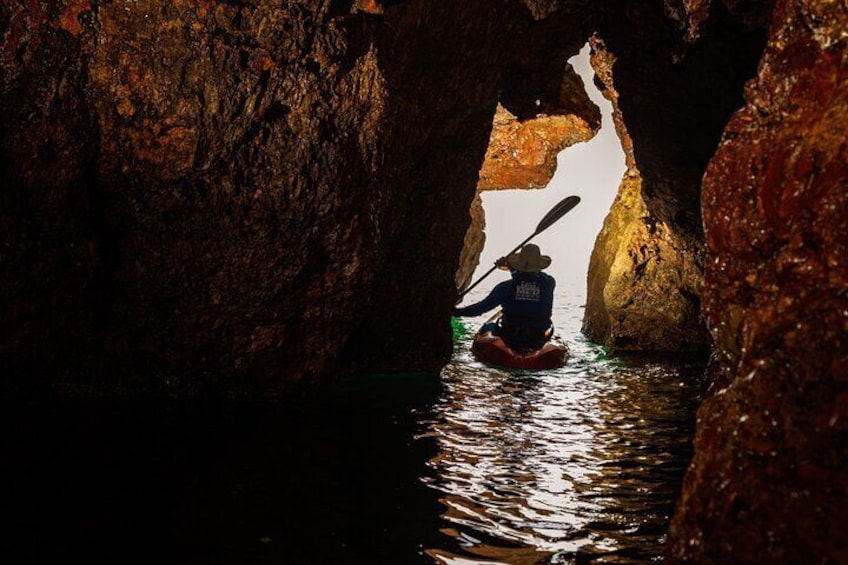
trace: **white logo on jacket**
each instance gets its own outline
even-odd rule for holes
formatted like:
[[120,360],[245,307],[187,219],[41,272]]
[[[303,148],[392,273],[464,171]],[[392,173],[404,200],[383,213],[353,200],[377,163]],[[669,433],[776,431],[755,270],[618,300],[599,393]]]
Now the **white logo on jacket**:
[[515,293],[515,299],[519,301],[533,301],[537,302],[540,301],[541,289],[537,283],[530,281],[523,281],[517,285]]

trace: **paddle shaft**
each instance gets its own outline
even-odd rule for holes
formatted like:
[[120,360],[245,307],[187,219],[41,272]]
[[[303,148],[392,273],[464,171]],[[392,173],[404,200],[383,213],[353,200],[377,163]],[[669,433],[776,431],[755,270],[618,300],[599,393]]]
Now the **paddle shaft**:
[[[577,196],[569,196],[557,203],[541,220],[532,234],[518,245],[506,255],[507,257],[520,249],[534,237],[547,229],[577,205],[581,199]],[[461,299],[494,271],[498,267],[497,264],[490,269],[474,283],[460,293],[458,302]]]

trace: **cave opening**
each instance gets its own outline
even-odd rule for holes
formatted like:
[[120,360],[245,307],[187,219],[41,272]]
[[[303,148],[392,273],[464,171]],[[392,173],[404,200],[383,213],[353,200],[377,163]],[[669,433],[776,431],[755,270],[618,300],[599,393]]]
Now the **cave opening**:
[[[561,303],[562,331],[574,334],[579,332],[586,295],[586,278],[593,247],[627,168],[625,154],[613,123],[613,106],[595,84],[595,73],[590,60],[591,46],[587,43],[578,54],[569,59],[569,64],[583,81],[573,86],[584,88],[589,100],[601,110],[597,129],[590,129],[592,136],[560,151],[555,155],[556,167],[550,179],[543,188],[481,188],[479,193],[485,215],[485,244],[479,256],[479,262],[470,280],[476,280],[500,257],[528,235],[544,215],[559,201],[569,195],[578,195],[581,199],[580,205],[550,229],[533,239],[553,260],[547,271],[557,280],[556,302]],[[486,295],[503,277],[492,276],[471,292],[466,302]],[[542,160],[528,151],[526,156],[517,159],[525,163]],[[584,121],[576,127],[591,127]]]
[[[454,356],[440,375],[443,388],[427,433],[436,439],[439,452],[429,463],[435,476],[428,482],[441,492],[450,511],[443,513],[445,538],[430,552],[444,563],[482,563],[471,556],[496,554],[499,563],[533,563],[592,562],[598,556],[623,553],[647,561],[660,554],[670,512],[688,460],[700,380],[704,367],[702,359],[611,355],[582,332],[592,265],[598,263],[596,243],[619,221],[610,207],[621,200],[621,191],[633,191],[638,174],[625,149],[631,141],[616,114],[613,92],[595,72],[604,72],[604,52],[589,43],[569,60],[566,76],[573,70],[576,77],[562,81],[592,104],[572,104],[562,119],[581,132],[574,135],[567,126],[558,131],[566,142],[558,146],[546,116],[531,117],[509,130],[499,107],[478,190],[481,205],[470,212],[477,218],[465,245],[480,245],[480,211],[485,212],[485,241],[473,277],[461,272],[457,279],[477,280],[494,262],[526,237],[551,207],[568,195],[579,195],[582,203],[533,240],[553,261],[546,271],[557,279],[552,320],[571,353],[565,366],[538,372],[513,371],[469,359],[472,335],[491,312],[460,322],[466,332],[457,332]],[[479,301],[509,275],[496,273],[470,292],[463,304]],[[554,153],[555,170],[546,168],[543,149]],[[537,131],[551,144],[532,143]],[[639,520],[640,528],[621,526]]]
[[[743,83],[754,73],[763,42],[763,32],[755,26],[740,25],[719,9],[696,47],[681,41],[676,31],[669,29],[654,8],[611,14],[598,27],[586,29],[592,69],[583,80],[564,59],[544,62],[545,50],[532,64],[521,58],[514,73],[507,78],[477,188],[487,206],[502,199],[508,215],[497,229],[488,228],[493,239],[520,223],[512,221],[524,208],[521,196],[491,192],[496,189],[539,188],[548,184],[560,151],[584,164],[592,160],[579,155],[592,137],[615,137],[601,129],[599,106],[606,108],[618,138],[614,143],[621,176],[604,169],[614,180],[605,181],[618,188],[614,198],[599,199],[593,178],[576,178],[574,191],[605,211],[612,200],[606,219],[589,230],[577,227],[567,240],[570,247],[585,236],[585,247],[595,244],[588,265],[559,274],[567,278],[586,274],[585,311],[580,330],[592,341],[618,353],[655,353],[704,357],[712,343],[701,309],[706,252],[700,196],[701,179],[731,114],[743,104]],[[469,278],[468,263],[475,264],[475,247],[481,248],[480,236],[474,237],[476,218],[466,238],[457,281],[458,287]],[[506,235],[515,242],[490,242],[487,252],[498,256],[524,237]],[[579,43],[547,48],[568,57],[578,52]],[[645,34],[657,39],[665,48],[648,51],[641,48]],[[482,215],[479,201],[472,204],[471,218]],[[565,196],[549,189],[539,199]],[[540,242],[552,241],[560,226],[551,234],[542,234]],[[582,218],[587,210],[586,202],[573,214]],[[587,81],[600,89],[602,97],[590,87],[586,94]],[[645,27],[632,27],[632,21],[644,21]],[[532,84],[514,85],[530,76]],[[532,142],[534,133],[545,142]],[[491,254],[481,262],[491,264]]]
[[[846,211],[848,14],[840,2],[745,0],[537,0],[260,2],[95,2],[33,0],[0,3],[0,318],[0,398],[11,407],[3,415],[5,538],[27,559],[145,549],[235,561],[256,553],[314,563],[313,547],[334,549],[348,563],[351,549],[371,562],[420,562],[424,554],[471,549],[504,562],[593,562],[668,556],[671,562],[824,562],[844,554],[846,434]],[[499,168],[485,166],[487,149],[530,178],[522,188],[545,187],[559,158],[566,191],[484,192],[472,214],[489,213],[490,247],[483,251],[483,265],[519,241],[549,205],[566,193],[584,196],[581,207],[540,239],[576,315],[564,321],[580,348],[564,374],[496,375],[453,350],[449,313],[457,293],[454,277],[478,181],[496,185]],[[567,62],[590,38],[595,82],[609,102],[627,168],[588,265],[569,254],[599,229],[577,227],[598,192],[572,179],[582,151],[610,131]],[[586,356],[596,342],[615,352],[670,352],[687,360],[712,347],[711,396],[702,405],[695,442],[690,439],[702,371],[626,370],[648,357]],[[375,387],[313,407],[301,406],[302,394],[343,376]],[[540,163],[521,163],[509,143],[488,147],[494,125],[546,150]],[[230,399],[291,400],[295,408],[231,405]],[[519,222],[515,215],[535,198],[546,204]],[[671,502],[679,496],[675,521],[666,529]],[[427,451],[441,450],[422,473]],[[684,488],[675,482],[692,462]],[[381,377],[399,372],[394,389]],[[476,516],[486,523],[462,530]]]

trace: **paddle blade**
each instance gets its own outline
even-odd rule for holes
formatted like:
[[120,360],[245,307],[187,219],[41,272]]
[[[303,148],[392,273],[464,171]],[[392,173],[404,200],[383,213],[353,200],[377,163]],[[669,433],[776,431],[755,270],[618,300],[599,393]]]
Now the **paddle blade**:
[[557,204],[542,218],[537,227],[534,235],[540,233],[548,228],[576,206],[581,201],[580,197],[574,195],[565,198]]

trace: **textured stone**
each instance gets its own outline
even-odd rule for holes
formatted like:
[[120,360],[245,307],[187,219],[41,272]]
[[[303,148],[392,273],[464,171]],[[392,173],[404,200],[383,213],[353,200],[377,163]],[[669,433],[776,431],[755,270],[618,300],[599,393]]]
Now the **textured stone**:
[[811,0],[778,1],[767,48],[756,80],[747,86],[745,107],[734,115],[704,176],[704,216],[708,247],[704,309],[716,346],[721,375],[713,386],[716,391],[700,408],[693,464],[689,470],[669,536],[669,562],[726,563],[844,563],[848,557],[848,468],[848,238],[848,89],[848,14],[841,3]]
[[526,7],[534,19],[538,20],[542,20],[559,10],[561,6],[564,2],[561,0],[521,0],[522,4]]
[[[455,296],[455,272],[498,100],[523,121],[539,99],[544,109],[559,100],[566,58],[580,49],[591,14],[565,8],[556,20],[535,22],[525,6],[498,2],[232,2],[197,1],[104,3],[33,1],[0,3],[0,124],[0,231],[3,243],[0,265],[0,363],[17,385],[93,394],[116,392],[189,393],[206,390],[274,395],[343,370],[434,370],[449,357],[452,345],[447,319]],[[566,20],[574,31],[551,31]]]
[[[2,160],[4,227],[8,233],[4,267],[2,321],[16,331],[4,334],[0,348],[23,373],[50,373],[56,366],[97,377],[92,390],[122,388],[124,373],[143,372],[143,382],[133,381],[128,387],[173,387],[176,391],[198,389],[208,377],[219,382],[239,373],[241,381],[219,383],[229,390],[275,388],[262,380],[281,372],[290,380],[309,380],[324,370],[357,321],[355,297],[367,292],[379,257],[373,247],[384,225],[380,214],[349,216],[351,209],[366,209],[381,156],[379,133],[385,121],[386,80],[372,43],[358,43],[347,28],[357,18],[337,16],[312,3],[238,5],[212,2],[140,2],[97,5],[95,16],[84,18],[78,3],[29,3],[13,15],[3,43]],[[192,379],[148,379],[159,371]],[[303,308],[322,296],[320,308]]]
[[773,4],[773,0],[721,0],[717,2],[713,0],[664,0],[665,13],[684,30],[684,42],[690,46],[696,44],[701,37],[704,28],[708,28],[712,12],[719,7],[715,5],[720,3],[722,9],[733,15],[733,21],[750,29],[762,29],[767,27]]
[[562,92],[558,107],[541,109],[536,116],[521,121],[502,106],[498,105],[486,155],[480,174],[477,191],[544,188],[549,182],[556,170],[558,153],[566,148],[593,138],[600,126],[600,111],[588,97],[581,79],[569,65],[562,87]]
[[709,349],[709,339],[700,312],[703,247],[700,213],[700,180],[708,160],[718,143],[720,132],[734,109],[741,105],[744,79],[753,75],[764,37],[762,31],[738,24],[728,12],[719,10],[697,48],[687,52],[683,38],[668,27],[667,11],[658,3],[632,2],[610,16],[592,39],[592,62],[600,88],[614,106],[613,119],[625,153],[628,168],[619,193],[594,248],[589,269],[583,331],[589,338],[614,350],[686,353]]
[[355,10],[374,15],[382,15],[385,9],[382,2],[375,0],[355,0],[354,5]]
[[631,177],[626,175],[594,247],[588,274],[589,288],[583,331],[591,339],[608,347],[611,351],[696,352],[708,348],[709,336],[700,321],[699,298],[703,281],[700,248],[687,247],[687,241],[676,237],[666,224],[650,214],[642,197],[642,179],[633,168]]
[[548,184],[556,169],[556,156],[564,148],[592,137],[594,131],[575,115],[553,116],[542,116],[538,118],[521,122],[513,115],[499,105],[494,118],[493,129],[485,160],[480,172],[479,190],[499,190],[543,188]]
[[471,222],[465,236],[455,281],[458,290],[464,290],[472,281],[472,277],[478,264],[481,253],[484,248],[486,239],[485,232],[485,214],[479,192],[473,201],[470,210]]

